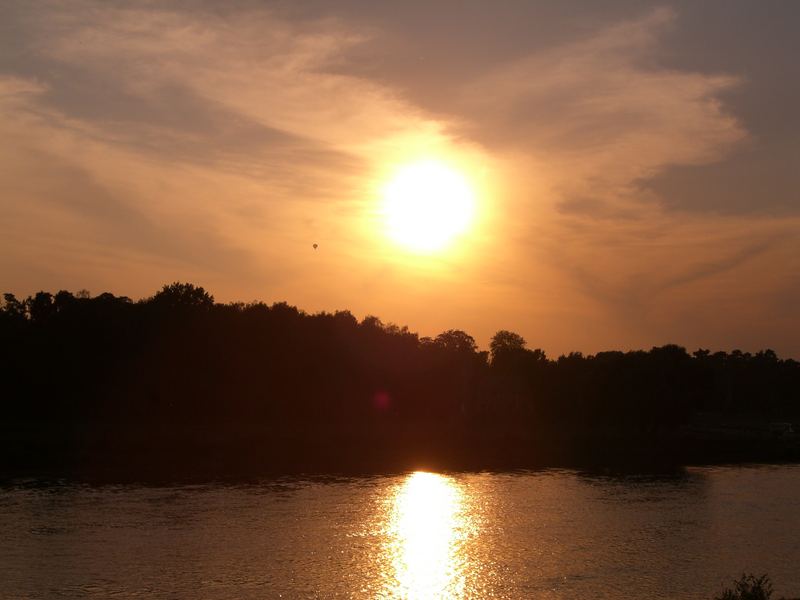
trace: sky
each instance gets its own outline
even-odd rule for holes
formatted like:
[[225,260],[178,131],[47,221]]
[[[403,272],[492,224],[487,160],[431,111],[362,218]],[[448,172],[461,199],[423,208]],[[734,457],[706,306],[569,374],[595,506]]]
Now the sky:
[[[141,298],[176,280],[202,285],[220,301],[286,301],[310,312],[348,309],[360,318],[371,314],[429,336],[451,328],[465,329],[485,348],[495,330],[511,329],[552,356],[573,351],[629,350],[670,343],[717,350],[774,348],[781,356],[800,358],[800,35],[800,3],[785,1],[631,2],[331,1],[263,2],[35,2],[4,0],[0,10],[0,287],[21,297],[42,290],[87,290]],[[473,224],[441,251],[421,253],[400,245],[387,234],[382,194],[395,173],[420,160],[439,161],[463,176],[476,196]]]

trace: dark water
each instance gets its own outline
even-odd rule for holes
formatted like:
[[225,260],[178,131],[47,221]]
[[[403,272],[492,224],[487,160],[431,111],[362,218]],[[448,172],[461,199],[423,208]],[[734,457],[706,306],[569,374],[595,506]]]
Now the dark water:
[[506,474],[450,474],[414,473],[401,476],[322,480],[274,480],[246,486],[214,485],[172,487],[47,485],[25,482],[0,488],[0,598],[86,597],[91,598],[301,598],[305,597],[510,598],[710,598],[741,571],[769,572],[779,594],[800,594],[800,466],[760,466],[735,468],[694,468],[669,478],[591,476],[562,471]]

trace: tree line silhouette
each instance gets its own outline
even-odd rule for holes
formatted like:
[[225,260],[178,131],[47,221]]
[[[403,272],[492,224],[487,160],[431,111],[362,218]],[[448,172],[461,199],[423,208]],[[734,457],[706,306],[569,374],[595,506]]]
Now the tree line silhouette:
[[357,463],[379,467],[390,462],[493,465],[608,458],[614,447],[627,458],[631,450],[689,461],[738,448],[747,459],[768,448],[785,457],[791,444],[698,435],[696,423],[711,414],[716,421],[794,422],[800,413],[800,363],[766,350],[757,353],[694,351],[672,344],[645,351],[572,353],[551,360],[542,349],[529,349],[519,333],[497,331],[485,353],[465,331],[449,330],[429,339],[370,315],[360,321],[348,312],[308,314],[286,303],[218,303],[200,286],[175,282],[140,302],[122,296],[40,292],[23,300],[6,293],[0,314],[0,371],[5,457],[12,463],[88,460],[122,451],[161,460],[203,456],[229,462],[244,455],[268,465],[325,468]]

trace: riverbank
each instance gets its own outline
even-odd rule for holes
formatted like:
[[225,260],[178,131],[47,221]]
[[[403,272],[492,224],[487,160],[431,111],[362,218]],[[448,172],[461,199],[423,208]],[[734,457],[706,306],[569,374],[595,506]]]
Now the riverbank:
[[611,435],[607,432],[581,435],[552,432],[532,432],[487,426],[479,431],[455,427],[434,429],[415,424],[399,427],[376,424],[370,431],[336,429],[322,425],[270,427],[218,423],[214,426],[196,427],[131,425],[125,428],[106,424],[81,425],[51,424],[33,427],[5,427],[0,433],[0,478],[46,475],[140,480],[187,478],[203,479],[244,478],[278,474],[392,473],[418,469],[471,471],[558,468],[628,471],[670,471],[686,465],[800,462],[800,445],[794,436],[773,439],[717,437],[662,433],[634,436]]

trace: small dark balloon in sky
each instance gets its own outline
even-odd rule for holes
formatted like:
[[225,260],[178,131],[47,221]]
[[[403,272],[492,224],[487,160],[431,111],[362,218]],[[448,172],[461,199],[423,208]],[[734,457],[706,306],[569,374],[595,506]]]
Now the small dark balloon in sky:
[[316,243],[313,244],[313,248],[315,251],[318,247],[318,244]]

